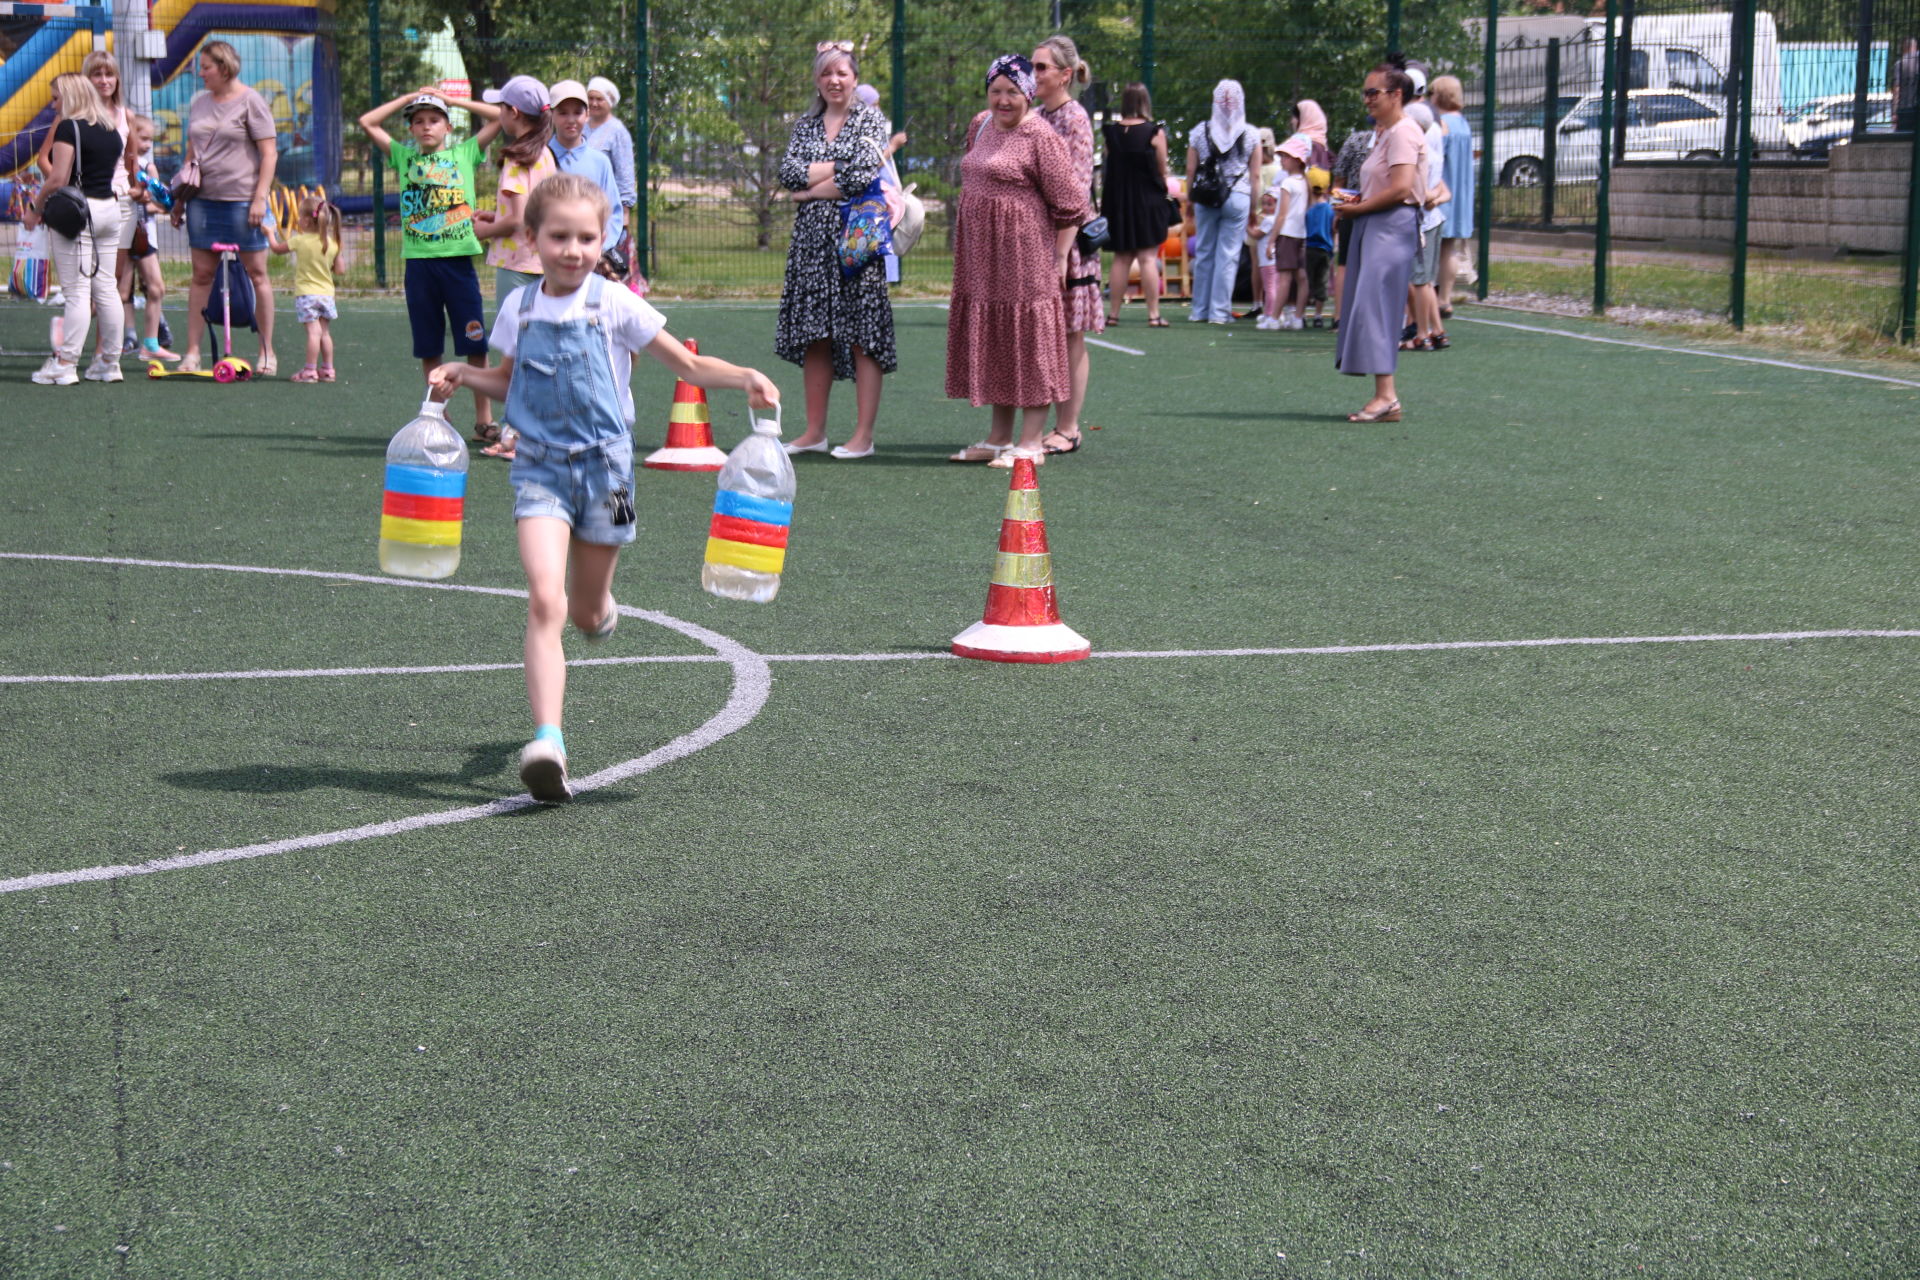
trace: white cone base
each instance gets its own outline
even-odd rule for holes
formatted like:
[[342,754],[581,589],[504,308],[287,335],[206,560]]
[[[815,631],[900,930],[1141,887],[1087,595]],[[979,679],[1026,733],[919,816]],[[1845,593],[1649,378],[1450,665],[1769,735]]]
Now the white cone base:
[[1062,623],[1037,626],[1009,626],[982,622],[972,625],[953,640],[952,651],[956,656],[993,661],[1025,663],[1057,663],[1081,660],[1091,656],[1090,641]]
[[727,455],[717,447],[708,446],[692,448],[663,447],[648,455],[642,462],[642,467],[665,470],[718,472],[724,464]]

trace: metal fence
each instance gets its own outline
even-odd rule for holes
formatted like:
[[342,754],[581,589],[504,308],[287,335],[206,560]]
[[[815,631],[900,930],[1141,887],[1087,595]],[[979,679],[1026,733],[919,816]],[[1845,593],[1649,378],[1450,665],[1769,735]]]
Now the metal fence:
[[[1186,132],[1206,116],[1212,85],[1225,76],[1245,84],[1250,120],[1285,136],[1291,103],[1312,96],[1329,111],[1334,143],[1365,122],[1357,87],[1385,49],[1398,48],[1463,80],[1478,164],[1477,292],[1484,298],[1681,320],[1796,327],[1842,338],[1913,337],[1920,248],[1912,96],[1919,83],[1920,0],[1802,0],[1765,9],[1757,0],[1607,0],[1589,16],[1540,15],[1537,3],[1330,4],[1323,0],[625,0],[552,19],[539,8],[476,0],[459,19],[423,0],[318,0],[313,66],[337,66],[337,114],[292,111],[281,143],[362,218],[348,249],[350,280],[379,286],[398,276],[399,238],[389,216],[395,188],[353,120],[366,107],[418,85],[465,81],[477,89],[523,71],[547,81],[605,75],[626,91],[618,110],[635,135],[647,192],[634,218],[650,274],[670,294],[769,295],[780,288],[790,213],[771,199],[790,124],[812,95],[807,68],[818,40],[849,40],[894,127],[909,135],[900,166],[929,204],[928,233],[903,265],[903,289],[938,294],[950,284],[946,234],[965,128],[985,102],[981,77],[990,58],[1060,30],[1074,38],[1095,74],[1080,99],[1099,119],[1129,81],[1146,83],[1172,136],[1172,167],[1183,169]],[[0,144],[29,154],[37,141],[30,126]],[[160,147],[163,169],[179,143],[168,130]]]

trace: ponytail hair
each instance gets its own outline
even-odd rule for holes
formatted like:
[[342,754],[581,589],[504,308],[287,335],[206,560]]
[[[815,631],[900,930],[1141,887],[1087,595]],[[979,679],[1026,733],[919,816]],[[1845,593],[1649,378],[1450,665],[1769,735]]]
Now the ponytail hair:
[[1403,53],[1394,52],[1388,54],[1385,60],[1373,68],[1373,73],[1383,76],[1383,90],[1397,93],[1402,107],[1414,100],[1414,81],[1407,71],[1408,60]]
[[517,110],[509,105],[505,109],[512,110],[523,119],[535,121],[535,125],[525,133],[504,143],[498,155],[502,169],[511,163],[531,170],[548,146],[554,135],[551,107],[544,107],[537,117]]
[[1073,86],[1085,86],[1091,82],[1091,73],[1089,64],[1081,58],[1074,42],[1071,38],[1062,34],[1055,34],[1041,41],[1037,47],[1045,49],[1056,59],[1061,67],[1071,69],[1069,84]]
[[302,219],[313,217],[319,224],[323,251],[329,253],[335,252],[343,246],[341,210],[322,191],[306,195],[301,201],[299,212]]

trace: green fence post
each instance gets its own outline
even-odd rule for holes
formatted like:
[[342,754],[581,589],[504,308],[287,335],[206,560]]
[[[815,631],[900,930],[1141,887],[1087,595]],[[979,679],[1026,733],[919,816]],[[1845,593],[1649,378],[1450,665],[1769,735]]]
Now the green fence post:
[[1920,309],[1920,128],[1916,128],[1912,135],[1913,144],[1910,155],[1905,251],[1903,260],[1898,338],[1903,344],[1916,341],[1916,311]]
[[[371,179],[374,270],[376,286],[384,289],[388,285],[384,196],[385,157],[373,156]],[[370,92],[375,103],[386,101],[382,82],[380,0],[367,0]]]
[[904,130],[906,114],[906,0],[894,0],[893,27],[891,35],[891,124],[896,131]]
[[1615,133],[1615,94],[1618,71],[1615,56],[1618,19],[1618,0],[1607,0],[1604,40],[1601,110],[1601,127],[1594,248],[1594,313],[1604,318],[1608,304],[1608,259],[1610,247],[1610,186]]
[[1495,125],[1499,0],[1487,0],[1482,83],[1483,107],[1480,134],[1475,140],[1480,152],[1476,211],[1477,231],[1477,270],[1476,297],[1484,301],[1489,295],[1490,249],[1493,204],[1495,195],[1493,167]]
[[1755,0],[1740,0],[1736,17],[1742,56],[1737,68],[1739,83],[1734,221],[1733,268],[1730,292],[1730,320],[1736,331],[1744,329],[1748,264],[1748,236],[1751,193],[1752,138],[1751,131],[1755,19]]
[[635,239],[635,252],[645,264],[645,273],[650,277],[658,271],[650,234],[651,166],[650,123],[650,87],[649,8],[647,0],[637,0],[635,23],[634,138],[637,188]]
[[1156,9],[1155,0],[1143,0],[1140,54],[1140,80],[1151,96],[1154,88],[1156,53]]
[[1402,13],[1402,0],[1389,0],[1387,11],[1387,25],[1386,52],[1391,53],[1400,51],[1401,45]]

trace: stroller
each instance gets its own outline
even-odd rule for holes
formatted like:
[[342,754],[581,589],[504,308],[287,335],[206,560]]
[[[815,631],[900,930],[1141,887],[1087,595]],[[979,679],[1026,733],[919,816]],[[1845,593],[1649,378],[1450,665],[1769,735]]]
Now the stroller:
[[254,289],[250,278],[237,259],[238,245],[222,243],[213,246],[221,258],[202,314],[210,326],[217,320],[222,327],[224,356],[209,370],[191,371],[169,370],[157,359],[148,362],[148,378],[189,376],[208,377],[221,383],[251,380],[254,374],[251,364],[232,353],[232,331],[235,324],[257,331]]

